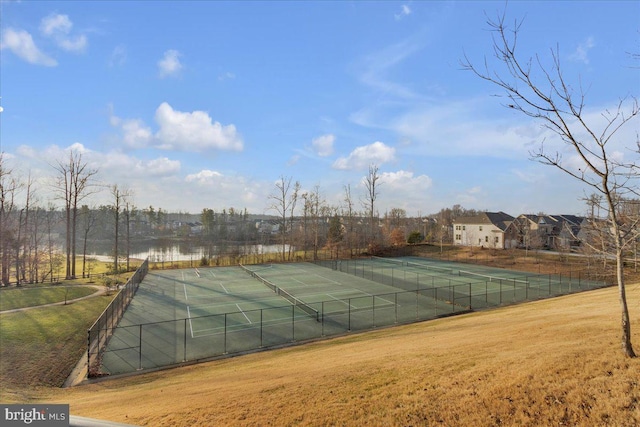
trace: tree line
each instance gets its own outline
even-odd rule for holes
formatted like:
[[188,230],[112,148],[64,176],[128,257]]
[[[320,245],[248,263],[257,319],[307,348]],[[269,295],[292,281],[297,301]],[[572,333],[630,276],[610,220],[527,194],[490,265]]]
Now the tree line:
[[[4,154],[0,153],[0,285],[32,283],[87,277],[93,269],[93,260],[87,255],[92,243],[97,241],[111,245],[112,272],[130,269],[131,243],[145,237],[159,237],[187,239],[194,243],[211,248],[205,255],[210,258],[221,252],[230,251],[239,244],[280,244],[282,260],[293,260],[295,250],[304,252],[304,257],[318,258],[318,251],[328,249],[333,256],[375,253],[386,247],[429,240],[451,241],[446,230],[455,216],[475,214],[476,210],[467,210],[457,205],[430,217],[408,217],[404,209],[392,208],[381,215],[377,206],[381,185],[377,165],[371,165],[365,178],[364,192],[357,196],[349,185],[344,185],[343,201],[334,206],[326,200],[319,185],[307,190],[290,177],[280,177],[268,199],[268,216],[260,216],[259,220],[245,209],[228,208],[217,212],[207,207],[200,214],[172,213],[159,207],[140,208],[135,205],[133,191],[116,185],[104,185],[97,180],[99,169],[91,167],[78,150],[70,148],[64,157],[51,164],[52,178],[48,185],[38,188],[33,178],[11,168]],[[110,203],[96,207],[91,205],[92,195],[108,190]]]

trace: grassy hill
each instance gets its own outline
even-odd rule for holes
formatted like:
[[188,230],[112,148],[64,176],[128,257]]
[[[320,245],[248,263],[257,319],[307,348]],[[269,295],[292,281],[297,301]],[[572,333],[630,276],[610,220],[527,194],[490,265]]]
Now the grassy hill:
[[[5,400],[57,403],[71,403],[71,414],[147,426],[171,426],[398,425],[405,426],[448,425],[483,426],[506,425],[538,426],[542,425],[633,426],[640,424],[640,360],[624,358],[619,341],[620,320],[616,288],[600,290],[450,318],[347,336],[301,346],[249,355],[171,370],[100,382],[68,389],[38,387],[5,394]],[[628,295],[632,321],[633,342],[640,351],[640,285],[629,285]]]

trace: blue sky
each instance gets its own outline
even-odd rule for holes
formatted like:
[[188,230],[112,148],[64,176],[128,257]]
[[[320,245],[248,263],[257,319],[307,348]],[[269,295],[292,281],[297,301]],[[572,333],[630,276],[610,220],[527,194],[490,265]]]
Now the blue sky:
[[[451,205],[512,213],[584,213],[584,188],[558,171],[530,160],[528,153],[546,139],[545,144],[554,144],[537,123],[501,106],[496,88],[461,69],[460,61],[465,53],[477,64],[491,54],[491,36],[485,20],[505,8],[505,2],[327,2],[1,1],[0,144],[6,158],[24,175],[29,173],[40,182],[39,198],[44,205],[50,196],[46,181],[54,174],[50,164],[72,146],[83,152],[83,159],[99,169],[100,183],[130,189],[136,206],[197,213],[206,207],[218,210],[231,207],[268,214],[269,197],[281,175],[298,181],[306,192],[317,186],[329,205],[340,205],[348,184],[356,201],[365,198],[362,181],[370,164],[377,164],[381,175],[377,207],[381,214],[392,208],[404,208],[409,215],[434,213]],[[547,64],[550,48],[558,47],[565,78],[587,90],[587,114],[594,118],[626,96],[640,96],[639,64],[628,53],[640,51],[640,2],[513,2],[506,5],[509,20],[525,18],[518,47],[526,57],[539,53]],[[637,120],[619,134],[621,147],[636,137]],[[95,204],[109,202],[108,191],[93,198]]]

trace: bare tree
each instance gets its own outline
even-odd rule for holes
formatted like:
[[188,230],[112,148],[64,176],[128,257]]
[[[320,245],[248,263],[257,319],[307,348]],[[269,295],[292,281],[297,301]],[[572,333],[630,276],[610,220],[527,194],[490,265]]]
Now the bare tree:
[[79,203],[90,194],[91,179],[97,174],[98,170],[90,168],[87,162],[82,159],[82,153],[74,149],[70,149],[68,154],[68,158],[59,160],[54,167],[58,174],[57,177],[55,187],[60,199],[64,200],[66,219],[66,278],[71,279],[76,277],[75,270],[76,248],[76,229]]
[[88,272],[87,269],[87,247],[89,235],[92,230],[95,226],[97,222],[96,214],[94,209],[92,209],[87,205],[83,205],[80,210],[81,219],[82,223],[83,242],[82,255],[82,276],[83,278],[87,277]]
[[126,250],[126,270],[130,272],[131,241],[131,224],[132,218],[137,214],[137,210],[135,206],[129,199],[133,196],[133,191],[128,191],[125,198],[124,203],[124,208],[123,212],[125,221],[125,228]]
[[4,154],[0,151],[0,261],[1,269],[0,284],[6,287],[10,282],[10,277],[12,252],[11,248],[15,245],[17,227],[15,221],[14,211],[16,208],[15,199],[21,185],[14,172],[7,164]]
[[355,237],[354,229],[355,215],[353,200],[351,193],[351,188],[349,184],[344,186],[344,203],[343,216],[346,216],[346,223],[347,221],[346,231],[347,243],[349,247],[349,253],[352,258],[354,254],[353,249],[354,249]]
[[[299,182],[300,181],[296,181],[292,191],[289,198],[289,227],[291,228],[293,225],[295,210],[299,197],[301,186]],[[289,243],[288,258],[289,262],[292,258],[292,254],[293,246],[290,241]]]
[[[269,198],[272,202],[269,209],[276,211],[281,221],[279,221],[282,250],[282,260],[285,261],[286,251],[286,235],[289,224],[287,217],[294,200],[291,193],[291,184],[292,178],[281,176],[275,184],[276,189],[274,193],[270,194]],[[296,182],[294,189],[299,189],[299,184]],[[295,199],[297,201],[297,194]]]
[[[621,227],[618,200],[630,194],[638,194],[638,161],[623,162],[612,146],[619,131],[638,116],[640,109],[636,98],[620,99],[614,111],[605,111],[601,116],[604,126],[590,118],[585,109],[585,93],[581,87],[576,91],[562,72],[558,47],[550,51],[550,65],[545,65],[539,55],[523,59],[516,51],[522,21],[515,21],[513,28],[508,27],[503,14],[488,22],[493,34],[493,49],[498,65],[493,69],[486,58],[482,67],[476,67],[465,54],[462,64],[464,69],[472,71],[476,76],[497,86],[503,91],[509,102],[504,106],[541,122],[542,126],[557,136],[564,147],[568,147],[580,160],[580,168],[574,168],[570,162],[565,161],[560,153],[551,151],[542,143],[537,151],[530,153],[531,158],[543,164],[553,166],[590,187],[595,192],[603,197],[608,223],[607,229],[610,234],[616,259],[616,271],[621,317],[623,351],[629,357],[636,357],[631,342],[630,321],[626,298],[623,270],[623,252],[630,242],[628,233],[629,227]],[[640,142],[636,141],[637,147],[628,150],[636,155],[640,152]]]
[[120,257],[119,248],[120,224],[121,218],[120,218],[122,207],[127,205],[130,194],[128,190],[123,190],[116,184],[110,187],[111,194],[113,198],[113,204],[111,205],[111,209],[114,215],[114,268],[113,273],[117,275],[119,272],[119,255]]
[[363,205],[369,217],[370,224],[370,245],[373,246],[377,238],[377,225],[376,217],[375,202],[379,195],[379,189],[380,183],[378,182],[380,178],[377,165],[371,164],[369,167],[368,172],[364,179],[364,183],[366,191]]

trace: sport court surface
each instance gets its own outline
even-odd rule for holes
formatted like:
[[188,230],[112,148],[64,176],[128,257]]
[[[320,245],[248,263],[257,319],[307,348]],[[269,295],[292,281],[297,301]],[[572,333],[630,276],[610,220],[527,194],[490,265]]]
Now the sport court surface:
[[296,342],[343,334],[347,332],[418,321],[480,308],[495,306],[604,286],[574,276],[573,280],[548,275],[540,276],[500,269],[408,257],[407,258],[322,261],[316,263],[297,263],[150,271],[144,279],[111,338],[102,358],[102,372],[117,374],[281,346]]

